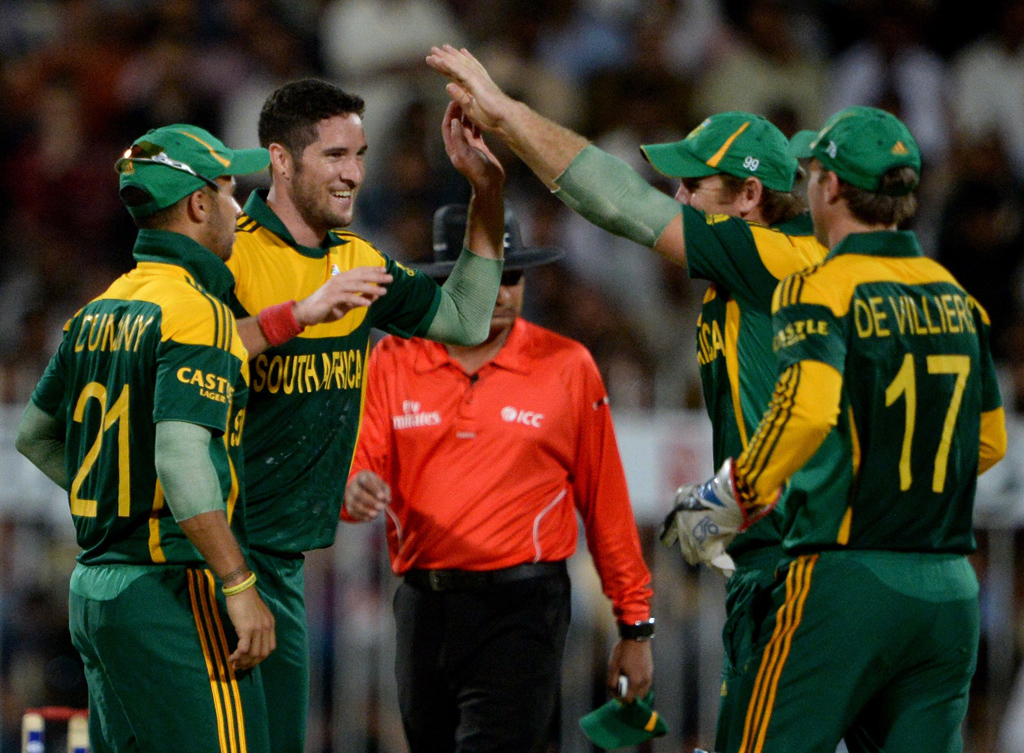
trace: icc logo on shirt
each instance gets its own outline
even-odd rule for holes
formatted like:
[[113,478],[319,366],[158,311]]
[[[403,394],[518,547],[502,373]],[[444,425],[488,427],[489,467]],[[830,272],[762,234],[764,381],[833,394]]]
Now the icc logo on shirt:
[[505,422],[514,423],[518,423],[535,428],[541,428],[541,421],[545,415],[531,411],[519,410],[510,406],[505,406],[500,413],[501,417]]

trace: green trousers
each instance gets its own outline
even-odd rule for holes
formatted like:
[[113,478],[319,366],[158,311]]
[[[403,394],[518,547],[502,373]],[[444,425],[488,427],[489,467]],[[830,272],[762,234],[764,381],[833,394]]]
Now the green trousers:
[[227,665],[227,658],[238,644],[219,591],[209,570],[169,566],[142,575],[111,599],[93,599],[71,592],[69,607],[71,639],[83,658],[89,693],[89,729],[93,753],[269,753],[260,668],[237,674]]
[[975,669],[979,636],[978,582],[969,561],[961,555],[836,550],[798,557],[779,573],[765,618],[755,626],[753,653],[756,659],[742,676],[740,694],[748,700],[738,741],[733,735],[722,753],[832,753],[846,733],[848,746],[852,738],[890,753],[959,753],[962,749],[960,726],[967,709],[969,685]]
[[257,587],[268,607],[274,614],[277,646],[275,650],[260,666],[267,709],[270,746],[272,753],[304,753],[308,715],[310,663],[308,633],[304,595],[304,557],[300,555],[286,558],[264,552],[250,551],[249,560],[253,570],[258,575]]
[[771,547],[746,554],[736,562],[737,568],[726,584],[726,620],[723,630],[723,644],[724,652],[722,672],[721,698],[716,729],[715,751],[728,751],[731,738],[736,738],[736,746],[743,729],[743,721],[748,699],[744,697],[743,677],[749,671],[753,658],[753,648],[757,627],[763,622],[771,607],[771,591],[776,579],[776,566],[786,561],[781,547]]

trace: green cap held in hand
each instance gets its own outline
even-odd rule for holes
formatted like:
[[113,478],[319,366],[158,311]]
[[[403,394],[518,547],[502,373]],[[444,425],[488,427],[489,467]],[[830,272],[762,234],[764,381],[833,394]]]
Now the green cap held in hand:
[[667,726],[658,713],[653,710],[654,694],[651,690],[646,696],[631,703],[625,703],[617,699],[611,700],[599,708],[580,719],[580,725],[587,737],[597,746],[611,750],[632,746],[667,733]]

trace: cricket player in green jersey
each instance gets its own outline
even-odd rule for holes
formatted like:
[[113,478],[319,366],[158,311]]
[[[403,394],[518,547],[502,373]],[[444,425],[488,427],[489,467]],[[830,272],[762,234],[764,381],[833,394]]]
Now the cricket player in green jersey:
[[252,377],[245,442],[249,540],[260,589],[276,617],[278,649],[262,666],[270,726],[273,753],[304,752],[309,688],[309,653],[304,595],[303,552],[333,544],[362,412],[370,331],[375,327],[403,337],[418,336],[469,346],[486,339],[501,277],[504,228],[503,169],[454,105],[448,108],[441,131],[452,163],[469,179],[473,189],[465,249],[445,286],[399,264],[345,228],[352,222],[355,201],[364,176],[363,100],[328,83],[310,79],[285,84],[268,98],[260,115],[259,138],[271,154],[271,188],[251,194],[239,223],[235,254],[228,263],[236,279],[234,308],[251,361]]
[[751,686],[742,739],[722,753],[831,752],[852,723],[888,753],[958,752],[979,639],[978,582],[966,555],[974,551],[972,512],[977,477],[1006,453],[1006,429],[989,344],[988,315],[942,266],[923,255],[914,233],[896,229],[914,215],[921,157],[912,135],[896,117],[875,108],[852,107],[835,114],[801,155],[811,157],[808,197],[817,237],[832,250],[823,264],[783,280],[773,295],[773,320],[779,375],[772,401],[747,449],[706,484],[691,489],[679,501],[680,532],[694,560],[702,559],[777,502],[787,479],[783,511],[784,550],[795,559],[781,571],[755,649],[760,665],[744,678]]
[[[707,411],[712,424],[713,458],[716,466],[743,451],[771,397],[776,371],[775,356],[771,349],[771,298],[778,281],[823,260],[827,250],[814,238],[810,216],[791,194],[798,168],[783,134],[765,118],[742,112],[725,112],[709,117],[680,142],[642,146],[645,157],[663,174],[682,179],[675,198],[680,202],[686,271],[691,278],[710,280],[697,323],[697,354]],[[735,568],[727,583],[721,698],[716,730],[715,750],[726,750],[730,736],[740,735],[747,699],[741,694],[741,678],[751,659],[753,613],[758,596],[773,584],[776,566],[784,559],[779,513],[766,517],[728,545],[725,571]],[[661,535],[671,543],[673,534],[669,529]]]
[[91,749],[97,753],[145,751],[231,753],[269,751],[259,664],[275,647],[274,618],[260,597],[244,554],[245,534],[241,441],[248,388],[248,358],[226,300],[233,280],[225,262],[232,253],[237,210],[233,176],[264,170],[270,159],[265,149],[230,150],[205,130],[187,125],[171,125],[151,131],[136,141],[118,162],[121,196],[140,229],[134,249],[137,266],[74,315],[24,414],[16,447],[67,491],[81,552],[70,583],[70,630],[83,660],[89,691]]
[[[566,204],[598,226],[646,246],[686,269],[691,278],[710,280],[697,324],[698,358],[707,410],[712,423],[715,466],[743,452],[771,397],[777,370],[771,347],[771,298],[778,281],[822,261],[828,250],[815,239],[806,206],[792,193],[799,166],[783,134],[765,118],[746,112],[725,112],[710,116],[681,141],[640,147],[646,159],[663,174],[680,179],[678,192],[670,198],[646,182],[626,164],[504,94],[470,52],[447,47],[434,49],[427,63],[450,78],[449,94],[478,126],[501,137]],[[728,580],[721,700],[715,746],[724,751],[731,736],[741,735],[746,699],[740,693],[740,680],[751,659],[755,603],[773,584],[776,565],[785,557],[781,547],[781,514],[772,514],[730,543],[727,558],[715,562],[735,571]],[[871,751],[875,748],[853,735],[846,740],[852,751]],[[667,542],[674,536],[671,528],[662,535]]]

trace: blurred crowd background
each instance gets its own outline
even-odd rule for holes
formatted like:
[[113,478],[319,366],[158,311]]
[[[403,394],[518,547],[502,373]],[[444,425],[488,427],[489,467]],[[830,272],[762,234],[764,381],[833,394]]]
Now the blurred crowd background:
[[[670,194],[676,187],[643,163],[637,145],[680,139],[712,112],[739,108],[766,115],[787,134],[821,125],[829,114],[852,103],[882,107],[902,117],[919,141],[924,160],[920,213],[913,224],[927,253],[943,262],[989,312],[1011,430],[1011,457],[990,489],[1000,527],[1001,607],[986,610],[986,637],[1008,635],[1003,651],[984,651],[966,731],[968,752],[1024,750],[1005,694],[1024,647],[1024,623],[1018,613],[1024,545],[1016,510],[1020,415],[1024,409],[1024,0],[358,0],[4,0],[0,5],[0,404],[8,405],[0,455],[10,452],[11,427],[53,351],[67,317],[130,266],[135,227],[118,200],[114,160],[148,128],[182,121],[204,126],[233,147],[255,146],[257,114],[267,94],[283,82],[306,76],[324,77],[366,98],[367,170],[353,229],[399,261],[412,261],[430,252],[432,212],[444,203],[468,200],[466,182],[449,166],[438,131],[446,98],[442,80],[423,63],[431,45],[448,42],[471,49],[505,90],[625,160]],[[507,197],[530,244],[562,246],[565,259],[528,274],[526,317],[583,342],[596,357],[616,412],[644,415],[702,411],[693,329],[705,285],[640,247],[597,230],[564,208],[514,156],[492,144],[507,166]],[[0,751],[16,750],[20,715],[27,705],[85,703],[84,681],[66,630],[67,579],[75,552],[70,521],[40,516],[0,495]],[[332,685],[345,665],[330,642],[332,615],[381,622],[390,583],[379,567],[381,533],[374,528],[368,540],[311,559],[310,589],[321,588],[325,624],[313,632],[320,660],[314,713],[337,721]],[[310,736],[316,750],[388,750],[395,722],[374,710],[366,741],[353,749],[327,721]],[[685,742],[696,743],[698,714],[691,699],[669,717]],[[360,589],[336,610],[338,569],[365,570]],[[699,576],[668,559],[654,579],[698,586]],[[992,554],[990,530],[983,528],[976,563],[984,582]],[[642,521],[654,565],[652,521]],[[685,640],[662,631],[657,641]],[[992,686],[994,671],[1007,687]]]

